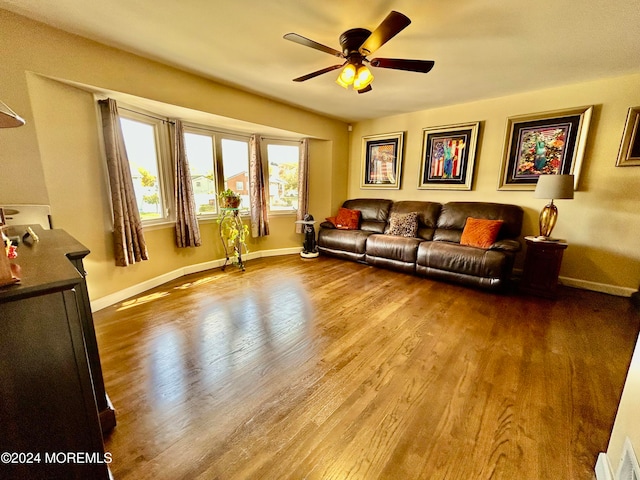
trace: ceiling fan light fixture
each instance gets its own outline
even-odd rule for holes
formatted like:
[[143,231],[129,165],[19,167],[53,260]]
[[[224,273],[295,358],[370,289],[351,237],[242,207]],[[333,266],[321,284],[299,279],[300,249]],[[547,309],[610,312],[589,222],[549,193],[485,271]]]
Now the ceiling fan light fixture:
[[358,93],[364,93],[372,90],[371,84],[374,78],[368,68],[362,64],[366,63],[373,67],[378,68],[401,70],[422,73],[428,73],[434,66],[434,61],[397,58],[375,58],[371,60],[367,58],[408,26],[412,22],[406,15],[392,10],[374,31],[362,28],[352,28],[342,33],[339,38],[341,52],[295,33],[284,34],[284,39],[341,58],[347,61],[342,65],[335,65],[292,79],[296,82],[306,81],[333,70],[342,69],[335,82],[347,90],[351,84]]
[[356,69],[353,64],[349,64],[345,66],[345,67],[337,78],[336,83],[345,88],[354,83],[354,79],[356,78]]
[[353,88],[356,90],[362,90],[371,84],[374,78],[369,69],[365,66],[360,66],[357,71],[357,74],[353,82]]

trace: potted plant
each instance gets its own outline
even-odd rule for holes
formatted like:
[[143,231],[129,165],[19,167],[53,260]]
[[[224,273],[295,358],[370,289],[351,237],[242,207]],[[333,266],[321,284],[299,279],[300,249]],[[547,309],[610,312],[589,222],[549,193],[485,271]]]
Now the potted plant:
[[245,253],[249,253],[246,243],[246,239],[249,234],[249,225],[243,224],[239,216],[235,215],[221,215],[217,220],[220,230],[221,239],[228,259],[231,252],[233,263],[244,270],[244,263],[242,259],[242,249]]
[[237,265],[244,271],[244,264],[242,258],[242,249],[248,254],[248,249],[246,244],[246,240],[249,234],[249,227],[242,222],[238,208],[241,202],[241,197],[235,192],[230,189],[226,189],[218,195],[222,212],[218,217],[217,221],[227,260],[231,255],[233,263]]
[[220,203],[222,208],[236,208],[240,207],[241,199],[240,195],[230,189],[226,189],[219,194]]

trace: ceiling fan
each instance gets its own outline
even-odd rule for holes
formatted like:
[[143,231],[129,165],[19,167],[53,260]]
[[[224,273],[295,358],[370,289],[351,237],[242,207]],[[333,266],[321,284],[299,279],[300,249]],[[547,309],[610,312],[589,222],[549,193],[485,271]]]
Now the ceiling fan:
[[373,76],[365,64],[369,64],[373,67],[427,73],[434,67],[434,61],[387,58],[375,58],[370,61],[367,57],[378,49],[410,24],[411,20],[406,16],[396,11],[392,11],[374,31],[361,28],[350,29],[340,35],[339,41],[342,52],[314,41],[295,33],[284,34],[284,39],[345,59],[344,63],[325,68],[294,79],[295,82],[302,82],[337,69],[344,67],[336,82],[345,88],[351,86],[359,93],[365,93],[372,90],[371,84]]

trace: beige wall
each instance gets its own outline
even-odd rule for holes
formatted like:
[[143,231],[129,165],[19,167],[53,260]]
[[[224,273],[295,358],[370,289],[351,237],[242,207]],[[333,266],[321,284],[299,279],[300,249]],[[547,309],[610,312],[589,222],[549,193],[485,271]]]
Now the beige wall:
[[[176,249],[172,227],[144,229],[151,260],[126,268],[115,268],[112,254],[110,205],[95,102],[92,93],[66,83],[87,85],[241,121],[311,137],[310,156],[312,180],[310,187],[310,211],[319,218],[327,216],[346,195],[346,174],[348,150],[348,134],[346,124],[219,84],[154,62],[71,35],[0,9],[0,49],[3,53],[3,67],[0,71],[0,98],[26,119],[27,124],[19,129],[0,129],[0,204],[51,204],[54,227],[66,229],[92,251],[86,262],[90,295],[95,300],[183,268],[220,259],[222,250],[214,221],[201,223],[203,244],[201,248]],[[249,243],[252,252],[300,247],[303,238],[294,232],[294,216],[286,215],[271,218],[271,236]]]
[[[627,295],[638,289],[640,278],[640,167],[615,167],[616,160],[628,108],[640,105],[640,75],[632,75],[494,99],[366,121],[355,125],[351,140],[348,197],[386,197],[396,199],[416,199],[443,202],[459,200],[503,202],[520,205],[526,210],[523,235],[537,234],[537,217],[546,200],[534,199],[531,191],[497,191],[507,117],[590,105],[595,105],[579,186],[574,200],[558,200],[559,218],[553,236],[567,239],[570,245],[565,254],[561,274],[567,283],[623,295]],[[474,187],[472,191],[417,190],[422,149],[422,128],[473,121],[482,121]],[[401,190],[364,190],[360,188],[362,136],[405,130],[405,158]]]
[[622,457],[625,438],[629,438],[633,446],[636,456],[640,457],[640,425],[638,421],[638,412],[640,412],[640,339],[636,345],[629,369],[628,374],[618,409],[607,451],[607,455],[614,472],[617,470],[620,461]]

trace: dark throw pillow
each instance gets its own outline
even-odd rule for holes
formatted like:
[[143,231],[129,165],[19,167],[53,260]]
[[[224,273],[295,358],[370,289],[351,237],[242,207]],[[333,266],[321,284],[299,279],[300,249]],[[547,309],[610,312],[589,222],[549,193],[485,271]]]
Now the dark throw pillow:
[[407,237],[415,237],[418,230],[418,212],[412,212],[403,214],[392,212],[390,216],[389,227],[386,233],[391,235]]
[[502,220],[497,220],[479,219],[468,217],[461,237],[460,244],[463,245],[487,249],[491,247],[495,241],[497,237],[503,222]]

